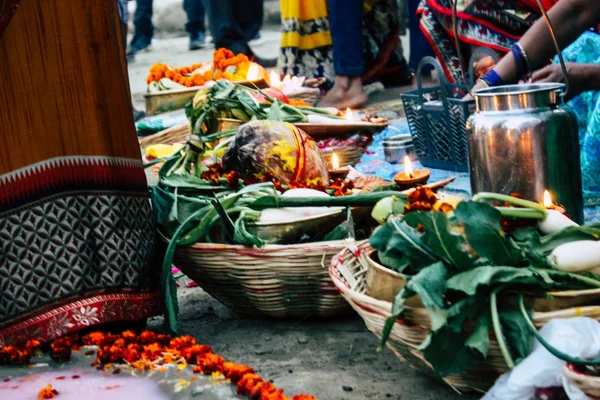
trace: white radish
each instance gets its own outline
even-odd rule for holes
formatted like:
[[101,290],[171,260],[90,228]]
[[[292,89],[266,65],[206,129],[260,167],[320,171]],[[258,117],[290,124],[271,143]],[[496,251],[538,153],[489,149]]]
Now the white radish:
[[556,210],[547,210],[547,214],[546,218],[538,223],[538,226],[542,233],[546,234],[550,234],[562,231],[564,229],[573,226],[580,226],[565,215]]
[[592,271],[600,268],[600,241],[577,241],[563,244],[555,248],[549,257],[550,261],[554,264],[556,269],[567,272],[577,272]]
[[[343,207],[287,207],[289,208],[270,209],[266,209],[261,212],[259,223],[269,224],[274,223],[293,222],[307,218],[330,213],[337,210],[343,209]],[[319,197],[331,197],[326,193],[312,189],[302,188],[298,188],[296,189],[291,189],[283,193],[280,197],[293,198],[299,198],[308,197],[312,198]]]

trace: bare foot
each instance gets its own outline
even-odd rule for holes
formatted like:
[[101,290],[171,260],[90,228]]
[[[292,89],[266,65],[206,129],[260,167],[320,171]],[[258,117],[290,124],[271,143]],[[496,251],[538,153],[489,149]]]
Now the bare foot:
[[358,109],[365,104],[368,98],[367,94],[363,91],[362,81],[361,77],[337,76],[333,87],[322,99],[319,104],[320,107],[334,107],[341,110],[348,108]]

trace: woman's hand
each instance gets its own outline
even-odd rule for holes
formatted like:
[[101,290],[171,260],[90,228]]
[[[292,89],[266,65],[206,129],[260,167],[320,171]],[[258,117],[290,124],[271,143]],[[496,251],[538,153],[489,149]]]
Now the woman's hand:
[[[567,95],[567,99],[570,99],[578,95],[587,90],[593,90],[594,88],[590,79],[593,79],[594,74],[600,73],[599,66],[592,64],[566,63],[570,86]],[[551,64],[533,73],[531,81],[533,83],[541,83],[545,82],[552,83],[564,83],[565,81],[563,73],[560,64]],[[599,77],[595,75],[596,79]]]

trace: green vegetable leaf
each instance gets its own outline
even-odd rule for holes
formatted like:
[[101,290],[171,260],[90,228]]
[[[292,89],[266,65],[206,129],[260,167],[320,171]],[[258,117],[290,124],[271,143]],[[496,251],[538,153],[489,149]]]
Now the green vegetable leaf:
[[573,226],[564,229],[556,233],[545,236],[541,239],[541,249],[545,254],[549,254],[557,247],[563,244],[577,241],[590,240],[600,240],[600,228],[591,226]]
[[391,267],[399,267],[406,264],[407,259],[410,262],[410,266],[417,271],[438,261],[439,260],[425,243],[420,238],[417,231],[395,217],[383,225],[377,228],[370,238],[370,243],[373,248],[378,251],[379,260],[385,265]]
[[[444,376],[461,372],[472,366],[475,361],[486,359],[489,348],[489,315],[483,314],[476,319],[475,328],[470,333],[465,329],[456,329],[450,324],[446,324],[434,331],[432,331],[425,341],[419,347],[426,359],[432,366],[437,374]],[[461,307],[471,308],[471,304],[465,303],[457,303],[454,313],[458,315],[469,312]],[[450,351],[453,356],[448,356]]]
[[533,227],[525,227],[517,230],[510,235],[515,240],[518,247],[520,248],[522,257],[529,262],[531,266],[550,269],[554,267],[542,250],[541,241],[541,236],[537,228]]
[[469,202],[460,202],[454,213],[458,220],[464,224],[466,236],[470,245],[479,255],[488,259],[495,265],[516,266],[522,263],[522,258],[519,250],[517,246],[505,237],[500,221],[502,216],[500,212],[493,207],[485,203]]
[[457,271],[471,269],[473,266],[473,261],[468,253],[464,248],[465,244],[465,240],[461,235],[450,232],[450,228],[449,221],[446,215],[440,212],[419,212],[408,213],[404,218],[404,222],[415,229],[420,225],[424,227],[425,231],[421,238],[422,241],[429,246],[436,256],[443,260],[449,265],[453,266]]
[[346,220],[339,225],[330,232],[324,237],[323,241],[329,241],[342,240],[350,238],[355,238],[354,222],[351,210],[348,206],[346,210],[347,216]]
[[532,342],[532,336],[525,321],[522,317],[520,311],[507,309],[499,311],[500,321],[503,329],[503,333],[513,356],[516,364],[530,354]]
[[281,109],[279,100],[275,100],[272,104],[267,115],[267,120],[279,121],[283,121],[282,111]]
[[455,292],[463,297],[476,295],[478,291],[486,289],[498,284],[507,283],[514,283],[528,284],[535,283],[539,280],[531,269],[510,267],[490,266],[484,266],[460,273],[450,278],[447,282],[447,290],[451,292]]

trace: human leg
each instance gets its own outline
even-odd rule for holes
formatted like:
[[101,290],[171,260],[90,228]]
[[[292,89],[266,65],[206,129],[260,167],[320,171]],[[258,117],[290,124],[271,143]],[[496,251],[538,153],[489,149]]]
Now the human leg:
[[194,50],[202,48],[204,46],[206,37],[205,33],[206,29],[205,24],[206,13],[205,11],[204,0],[184,0],[183,6],[188,18],[188,22],[186,24],[186,30],[190,37],[190,44],[189,46],[190,50]]
[[363,51],[364,45],[362,28],[363,0],[329,0],[329,16],[331,32],[333,43],[333,56],[336,78],[334,86],[321,101],[321,105],[342,108],[350,107],[355,108],[364,104],[368,97],[363,90],[361,76],[364,71]]
[[136,8],[134,16],[134,23],[135,31],[134,36],[130,44],[130,48],[127,54],[134,54],[146,49],[150,46],[153,34],[152,13],[153,15],[153,0],[136,0]]

